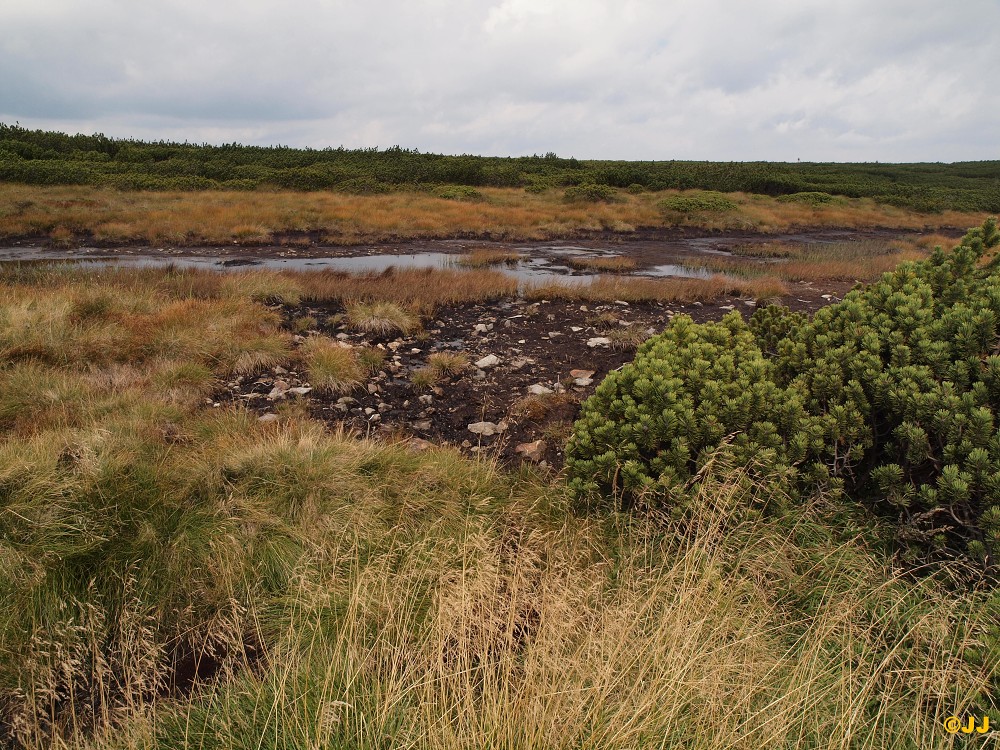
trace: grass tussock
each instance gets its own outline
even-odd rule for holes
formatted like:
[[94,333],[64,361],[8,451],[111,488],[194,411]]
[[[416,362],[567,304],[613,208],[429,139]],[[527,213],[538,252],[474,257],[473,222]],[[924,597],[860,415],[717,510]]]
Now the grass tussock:
[[428,358],[428,365],[439,377],[461,375],[469,366],[469,359],[466,354],[459,352],[437,352],[431,354]]
[[575,269],[603,273],[626,273],[634,270],[637,266],[636,262],[629,258],[621,256],[610,256],[606,257],[571,257],[566,261],[569,266]]
[[308,337],[297,352],[302,359],[309,374],[310,385],[318,390],[339,394],[346,393],[362,384],[369,370],[361,363],[354,348],[323,336]]
[[346,319],[351,329],[368,334],[374,334],[383,336],[397,334],[407,335],[419,326],[419,318],[398,305],[391,302],[354,302],[348,304],[346,310]]
[[493,249],[479,249],[459,256],[455,262],[459,265],[474,268],[485,268],[493,266],[503,265],[514,266],[524,257],[516,251]]
[[673,224],[711,229],[733,229],[772,232],[797,226],[927,228],[979,225],[986,216],[948,210],[930,215],[877,203],[869,199],[843,199],[826,205],[781,201],[767,196],[739,193],[725,194],[727,210],[663,214],[660,204],[685,197],[684,191],[670,190],[637,194],[618,191],[614,202],[562,202],[559,191],[529,192],[517,189],[481,188],[484,200],[475,202],[444,199],[424,191],[402,191],[384,195],[354,195],[330,192],[265,191],[132,192],[82,186],[39,186],[0,184],[0,237],[50,236],[53,242],[68,245],[92,234],[105,241],[183,245],[247,243],[268,244],[298,233],[319,233],[327,243],[343,244],[475,234],[501,240],[550,239],[581,231],[622,231]]

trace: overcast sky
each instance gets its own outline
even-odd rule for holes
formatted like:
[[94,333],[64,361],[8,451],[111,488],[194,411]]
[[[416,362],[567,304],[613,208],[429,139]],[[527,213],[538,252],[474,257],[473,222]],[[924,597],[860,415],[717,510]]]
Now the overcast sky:
[[950,161],[1000,158],[1000,0],[559,0],[242,0],[2,0],[0,15],[0,121],[29,127],[139,138],[324,147],[400,146],[434,152],[515,155],[549,152],[581,158],[848,161]]

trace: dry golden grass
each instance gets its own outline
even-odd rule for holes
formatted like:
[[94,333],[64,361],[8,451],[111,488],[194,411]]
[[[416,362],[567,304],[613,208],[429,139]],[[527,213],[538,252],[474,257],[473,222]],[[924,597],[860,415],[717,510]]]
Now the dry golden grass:
[[474,268],[483,268],[500,265],[515,265],[524,257],[519,253],[514,251],[493,249],[479,249],[459,256],[455,262],[459,265]]
[[[743,246],[734,253],[744,257],[766,259],[767,263],[757,263],[716,256],[701,258],[694,266],[732,275],[753,277],[765,274],[788,281],[869,281],[907,261],[919,260],[927,257],[927,240],[921,237],[919,241],[863,241],[808,245],[770,244]],[[937,237],[933,239],[947,242],[947,238]]]
[[580,270],[608,273],[624,273],[636,269],[636,262],[630,258],[619,256],[609,257],[571,257],[565,262],[571,267]]
[[[259,279],[234,286],[218,273],[154,271],[90,274],[16,269],[0,272],[0,469],[4,511],[0,553],[0,671],[2,731],[27,748],[101,749],[334,747],[499,748],[871,748],[954,747],[942,717],[998,705],[991,687],[1000,657],[987,638],[998,626],[982,592],[970,592],[894,574],[887,556],[830,524],[827,499],[793,504],[780,518],[754,512],[773,489],[738,475],[706,475],[681,520],[578,511],[563,485],[523,474],[515,477],[441,447],[425,451],[343,435],[290,410],[268,426],[243,409],[205,405],[215,376],[230,377],[246,354],[252,359],[289,352],[276,315],[249,297],[264,288]],[[166,698],[177,654],[211,654],[223,667],[212,682]],[[314,336],[302,347],[314,369],[336,344]],[[524,412],[545,415],[549,401],[524,406]],[[261,648],[250,670],[249,644]]]
[[[795,539],[810,536],[808,513],[795,528],[764,519],[740,521],[731,514],[741,499],[737,484],[716,483],[695,501],[697,517],[689,524],[658,526],[642,519],[590,520],[551,508],[556,491],[522,485],[516,492],[539,492],[538,499],[505,498],[502,511],[463,512],[459,467],[436,468],[446,453],[437,452],[406,473],[395,495],[407,509],[373,550],[371,528],[345,539],[338,517],[302,532],[320,541],[291,596],[291,618],[276,634],[263,679],[243,678],[212,686],[189,700],[166,703],[107,734],[117,748],[256,747],[265,736],[273,747],[547,748],[607,748],[672,747],[744,749],[953,747],[940,719],[966,711],[988,688],[988,666],[977,669],[954,657],[978,644],[972,598],[905,582],[855,541],[798,546]],[[337,444],[338,477],[367,500],[346,504],[341,489],[328,504],[358,520],[369,519],[387,503],[365,485],[357,466],[400,464],[397,450]],[[330,453],[316,437],[304,445],[292,430],[237,462],[252,477],[276,459],[333,468]],[[438,494],[411,486],[434,480]],[[318,468],[305,474],[311,484],[323,475]],[[956,612],[968,625],[955,626]]]
[[309,384],[318,390],[339,394],[346,393],[358,386],[363,382],[367,372],[360,362],[354,348],[322,336],[314,336],[306,339],[298,351],[309,374]]
[[429,315],[439,305],[494,299],[517,296],[517,280],[501,273],[487,270],[461,271],[430,269],[390,269],[381,273],[356,275],[334,272],[320,272],[288,274],[302,286],[304,298],[316,301],[333,301],[390,302],[401,305],[422,315]]
[[351,302],[346,305],[346,320],[352,329],[364,333],[382,335],[397,334],[409,334],[418,327],[419,323],[418,317],[394,303],[381,301],[371,302]]
[[628,302],[664,301],[683,302],[707,301],[728,295],[735,295],[762,299],[787,294],[787,289],[780,280],[772,277],[738,278],[716,275],[706,279],[694,278],[657,279],[633,277],[599,277],[590,282],[557,281],[541,283],[527,287],[524,293],[527,299],[564,299],[595,302],[620,300]]
[[[449,237],[464,234],[510,240],[550,239],[582,231],[630,231],[640,227],[664,226],[664,218],[655,203],[677,191],[633,195],[622,192],[620,203],[565,204],[553,190],[539,195],[512,189],[482,189],[485,200],[477,202],[446,200],[425,192],[401,192],[371,197],[324,192],[261,191],[249,192],[127,192],[79,186],[47,187],[4,184],[0,186],[0,237],[44,235],[66,244],[89,233],[100,240],[116,242],[146,242],[157,245],[269,243],[282,233],[319,232],[329,244],[350,244],[407,238]],[[779,202],[770,197],[735,193],[727,196],[738,205],[736,210],[707,217],[689,217],[689,225],[717,229],[777,231],[797,226],[875,227],[879,226],[915,229],[979,225],[986,216],[948,211],[931,216],[875,203],[868,199],[847,199],[835,205],[821,207]]]
[[458,375],[465,371],[469,366],[469,359],[467,355],[461,352],[437,352],[431,354],[428,358],[428,367],[441,376],[447,375],[451,376]]

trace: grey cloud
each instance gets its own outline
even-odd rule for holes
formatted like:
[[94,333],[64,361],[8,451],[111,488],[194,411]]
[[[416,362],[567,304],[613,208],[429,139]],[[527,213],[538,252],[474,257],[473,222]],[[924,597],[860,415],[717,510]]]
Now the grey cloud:
[[344,0],[303,0],[286,3],[247,0],[239,4],[162,0],[139,3],[104,0],[83,4],[62,0],[10,0],[0,7],[0,71],[0,120],[73,131],[101,130],[111,135],[213,141],[362,146],[399,144],[428,151],[518,154],[554,151],[583,158],[827,159],[832,160],[939,160],[996,158],[999,109],[990,89],[991,71],[1000,69],[1000,48],[990,36],[1000,18],[1000,6],[991,0],[970,0],[955,7],[929,1],[783,0],[737,3],[724,0],[385,0],[361,4]]

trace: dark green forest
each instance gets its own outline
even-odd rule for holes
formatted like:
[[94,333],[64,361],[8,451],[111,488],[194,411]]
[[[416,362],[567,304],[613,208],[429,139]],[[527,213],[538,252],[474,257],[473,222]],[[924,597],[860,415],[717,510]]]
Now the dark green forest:
[[738,191],[776,196],[806,192],[874,199],[882,203],[928,212],[951,210],[1000,212],[1000,161],[898,164],[663,161],[602,161],[560,157],[553,153],[523,157],[497,157],[424,153],[399,147],[355,149],[307,149],[273,146],[217,145],[144,141],[36,130],[0,123],[0,181],[40,185],[89,185],[131,190],[248,190],[267,188],[375,193],[443,185],[521,188],[531,191],[590,184],[649,191],[696,188],[726,192]]

